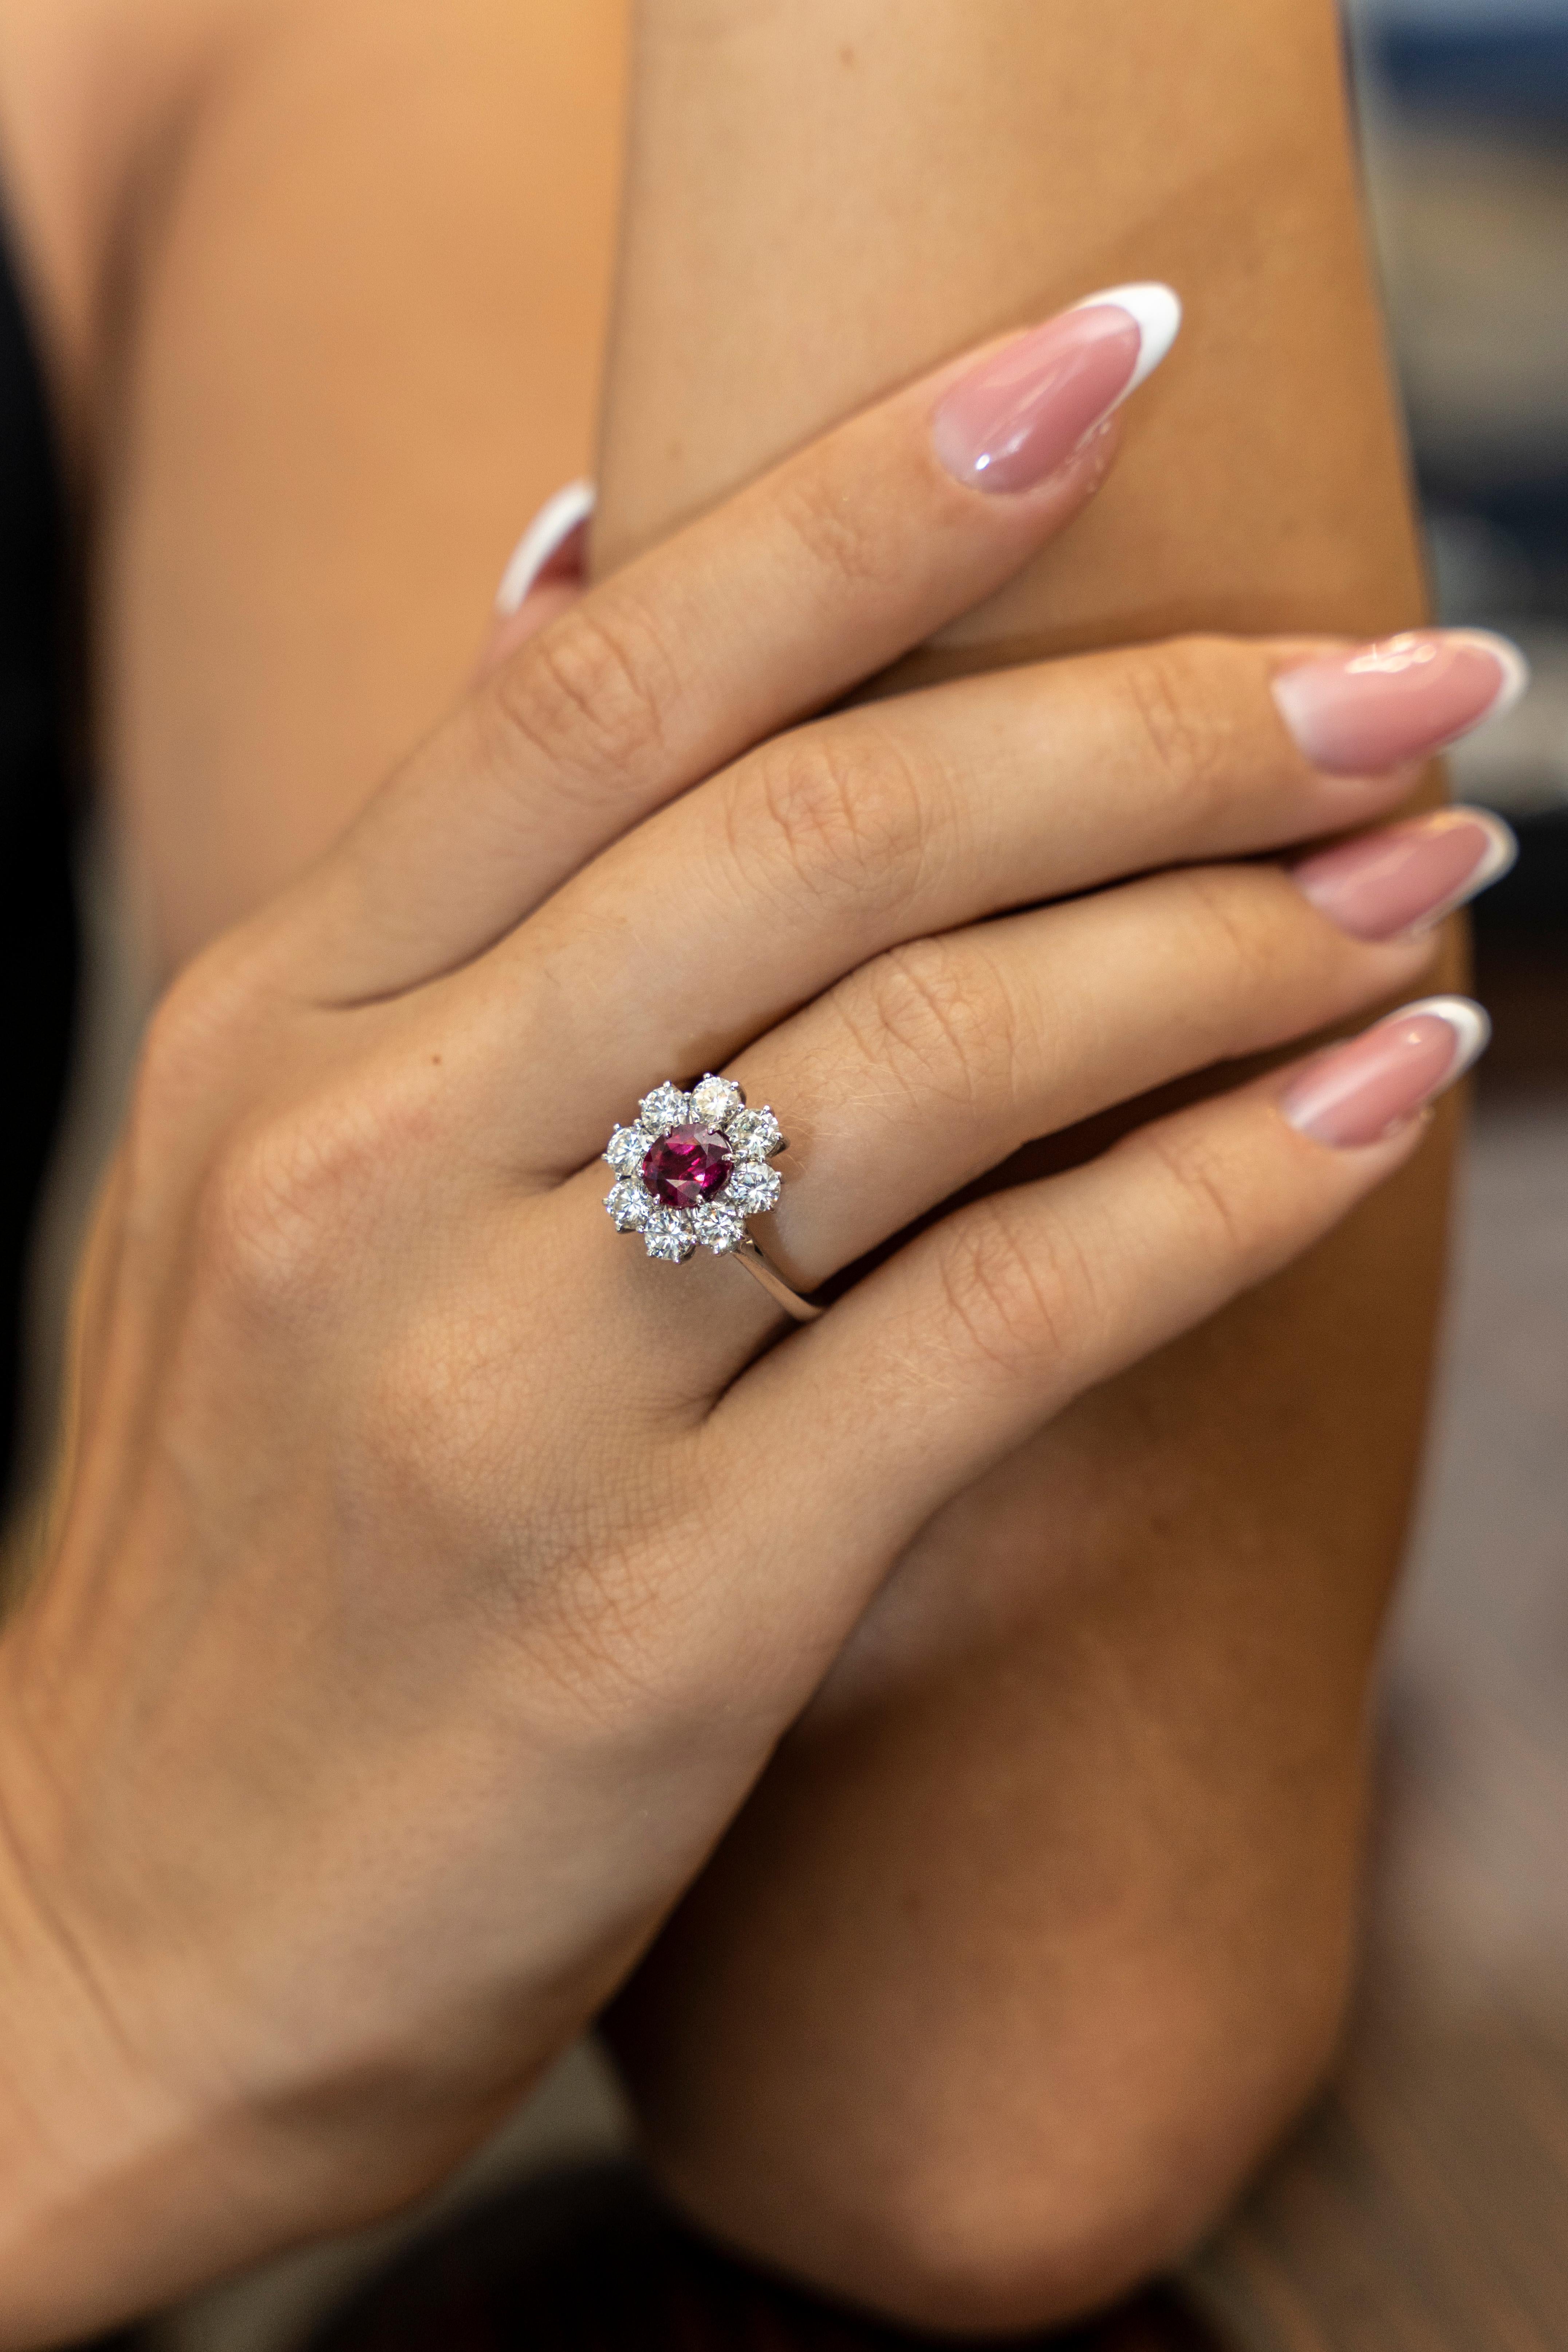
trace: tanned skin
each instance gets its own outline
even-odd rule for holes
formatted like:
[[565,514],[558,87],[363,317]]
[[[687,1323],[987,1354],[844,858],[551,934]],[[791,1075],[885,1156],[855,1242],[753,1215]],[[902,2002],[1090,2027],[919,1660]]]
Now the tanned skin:
[[[89,527],[95,572],[102,766],[155,966],[165,971],[309,862],[464,685],[509,545],[544,496],[594,462],[605,321],[611,320],[595,563],[606,570],[815,430],[947,352],[1121,278],[1168,278],[1188,306],[1184,341],[1139,406],[1100,502],[1018,583],[919,658],[909,677],[1205,628],[1372,635],[1419,620],[1422,588],[1355,205],[1334,26],[1328,0],[1113,0],[1091,11],[983,0],[795,0],[787,10],[647,0],[641,16],[618,290],[610,304],[627,28],[608,0],[17,0],[0,25],[0,147]],[[614,2030],[657,2163],[700,2218],[764,2260],[919,2322],[1011,2326],[1076,2309],[1179,2252],[1215,2214],[1322,2071],[1347,1988],[1364,1788],[1364,1696],[1416,1465],[1441,1255],[1446,1148],[1440,1132],[1411,1168],[1293,1271],[1062,1417],[927,1528],[620,2005]],[[1203,791],[1205,718],[1160,690],[1154,666],[1148,727],[1178,773]]]

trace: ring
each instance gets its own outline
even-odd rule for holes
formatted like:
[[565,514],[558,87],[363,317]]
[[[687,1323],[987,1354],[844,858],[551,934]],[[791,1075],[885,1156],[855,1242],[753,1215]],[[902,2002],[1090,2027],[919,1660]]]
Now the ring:
[[749,1234],[744,1220],[772,1211],[780,1197],[783,1178],[767,1162],[786,1145],[771,1108],[747,1108],[743,1090],[733,1081],[709,1073],[688,1091],[667,1080],[642,1099],[635,1124],[616,1127],[603,1157],[618,1177],[604,1204],[618,1232],[641,1234],[649,1258],[682,1264],[700,1245],[719,1255],[732,1256],[797,1322],[815,1320],[824,1310],[795,1291]]

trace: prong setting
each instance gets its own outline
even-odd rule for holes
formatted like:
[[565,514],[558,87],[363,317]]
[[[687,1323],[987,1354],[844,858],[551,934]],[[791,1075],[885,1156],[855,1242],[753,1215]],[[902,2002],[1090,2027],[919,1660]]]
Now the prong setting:
[[746,1244],[745,1219],[772,1211],[781,1195],[782,1179],[766,1161],[784,1148],[784,1139],[771,1108],[747,1108],[743,1091],[736,1082],[708,1073],[689,1090],[667,1080],[642,1099],[636,1122],[616,1128],[602,1156],[618,1177],[604,1202],[618,1232],[639,1233],[649,1257],[681,1264],[701,1245],[716,1255],[729,1255]]

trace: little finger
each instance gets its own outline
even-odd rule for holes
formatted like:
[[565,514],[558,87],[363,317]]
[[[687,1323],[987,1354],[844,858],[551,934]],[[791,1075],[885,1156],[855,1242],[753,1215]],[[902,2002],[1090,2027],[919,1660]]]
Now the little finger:
[[[1303,1253],[1409,1157],[1421,1139],[1423,1108],[1474,1064],[1489,1034],[1484,1012],[1463,998],[1439,997],[1408,1005],[1352,1042],[1133,1132],[1097,1161],[1043,1181],[992,1194],[932,1228],[732,1386],[710,1423],[748,1463],[759,1518],[788,1531],[791,1560],[821,1559],[834,1571],[813,1599],[833,1623],[854,1621],[885,1565],[938,1506],[1081,1393],[1180,1335]],[[769,1441],[778,1426],[798,1433],[787,1453]]]

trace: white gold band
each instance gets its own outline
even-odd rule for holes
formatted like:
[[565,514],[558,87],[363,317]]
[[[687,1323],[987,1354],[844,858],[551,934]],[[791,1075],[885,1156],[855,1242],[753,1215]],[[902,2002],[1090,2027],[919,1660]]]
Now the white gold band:
[[793,1319],[804,1324],[819,1318],[826,1310],[793,1289],[777,1269],[748,1234],[730,1254]]

